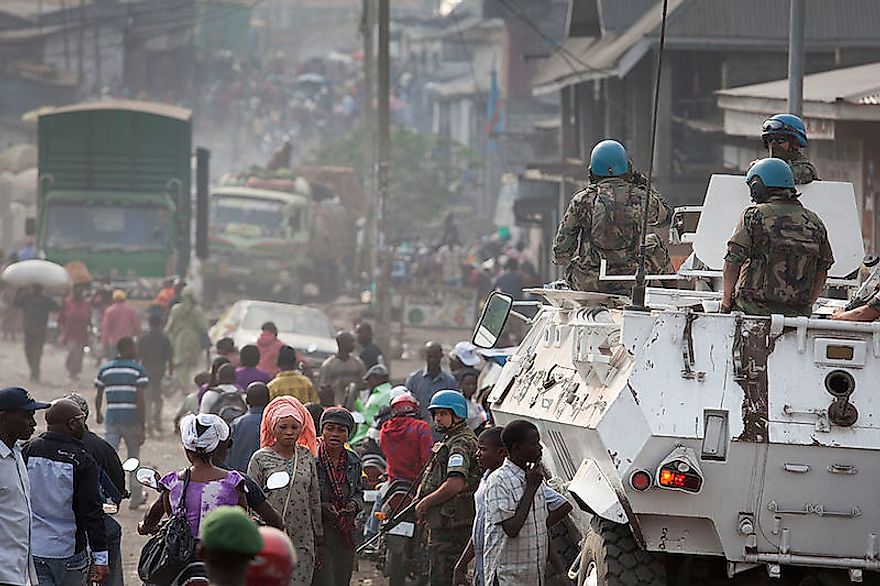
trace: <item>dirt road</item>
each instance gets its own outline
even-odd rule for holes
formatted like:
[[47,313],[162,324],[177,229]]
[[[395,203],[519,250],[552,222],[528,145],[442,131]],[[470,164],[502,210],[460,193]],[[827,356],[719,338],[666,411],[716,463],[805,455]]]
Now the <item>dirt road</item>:
[[[47,343],[43,358],[41,384],[28,384],[28,368],[25,361],[21,338],[16,342],[4,340],[0,341],[0,370],[6,374],[0,382],[4,386],[16,385],[27,387],[38,400],[52,400],[72,391],[77,391],[94,404],[95,392],[92,381],[97,369],[95,362],[90,356],[86,357],[83,374],[78,382],[69,381],[64,365],[65,349]],[[167,422],[166,433],[160,437],[150,437],[142,448],[140,458],[142,465],[154,468],[164,473],[170,470],[182,468],[186,463],[178,437],[170,432],[172,418],[182,397],[178,396],[165,401],[164,414]],[[123,527],[123,560],[128,584],[138,584],[136,569],[139,552],[145,541],[136,531],[137,522],[142,518],[144,508],[133,512],[124,502],[117,519]],[[431,336],[447,344],[466,337],[468,333],[448,330],[441,332],[428,332],[410,331],[407,337],[411,347],[419,347]],[[351,584],[365,586],[379,586],[387,583],[369,562],[362,562]],[[394,362],[393,371],[395,378],[403,378],[405,374],[422,366],[415,352],[410,360]],[[97,425],[92,414],[87,423],[93,431],[103,436],[103,426]],[[37,434],[45,430],[45,423],[39,415]],[[127,457],[124,446],[119,451],[122,459]]]

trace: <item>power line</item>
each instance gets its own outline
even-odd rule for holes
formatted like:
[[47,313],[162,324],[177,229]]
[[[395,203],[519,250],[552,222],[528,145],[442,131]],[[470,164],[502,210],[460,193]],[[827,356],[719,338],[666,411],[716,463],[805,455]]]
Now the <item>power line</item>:
[[[567,48],[561,43],[546,33],[527,15],[520,10],[518,6],[512,4],[512,0],[498,0],[506,9],[517,17],[534,31],[548,44],[552,47],[568,66],[573,74],[577,75],[582,72],[576,67],[575,62],[579,64],[588,71],[601,74],[605,77],[610,77],[610,72],[598,68],[588,63]],[[624,115],[627,115],[626,109],[610,100],[606,99],[606,104],[611,108]],[[634,118],[633,122],[637,130],[650,131],[648,126]]]

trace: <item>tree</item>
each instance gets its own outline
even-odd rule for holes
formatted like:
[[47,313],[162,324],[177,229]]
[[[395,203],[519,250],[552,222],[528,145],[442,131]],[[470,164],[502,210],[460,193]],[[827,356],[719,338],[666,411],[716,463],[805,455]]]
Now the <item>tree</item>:
[[[394,127],[391,139],[392,147],[389,195],[386,203],[388,238],[395,241],[414,235],[418,237],[423,236],[425,225],[439,221],[448,209],[461,194],[464,178],[473,175],[472,171],[477,167],[477,159],[473,151],[447,138],[432,134],[422,134],[403,127]],[[363,157],[362,130],[358,127],[342,137],[327,139],[321,143],[311,157],[313,164],[350,166],[363,176],[366,171]]]

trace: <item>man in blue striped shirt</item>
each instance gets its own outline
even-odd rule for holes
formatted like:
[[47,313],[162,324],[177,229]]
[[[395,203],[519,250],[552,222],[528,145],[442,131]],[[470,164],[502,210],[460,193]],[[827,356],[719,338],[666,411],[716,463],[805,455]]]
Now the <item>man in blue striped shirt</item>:
[[[149,381],[145,369],[137,360],[137,347],[132,337],[123,337],[117,343],[117,357],[105,363],[100,369],[95,381],[97,391],[96,402],[96,420],[98,424],[105,423],[105,439],[117,452],[123,439],[127,447],[128,458],[139,458],[140,446],[145,442],[145,409],[143,392]],[[129,507],[135,509],[144,503],[145,499],[139,483],[132,477],[129,482],[132,492]],[[105,394],[107,403],[106,418],[102,410]]]

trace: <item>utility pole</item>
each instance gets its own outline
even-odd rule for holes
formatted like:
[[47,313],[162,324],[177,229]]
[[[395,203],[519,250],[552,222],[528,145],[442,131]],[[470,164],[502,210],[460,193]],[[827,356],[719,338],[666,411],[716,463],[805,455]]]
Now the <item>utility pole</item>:
[[378,78],[377,82],[378,96],[377,110],[378,114],[377,129],[378,146],[377,159],[378,230],[379,270],[377,274],[377,301],[379,312],[379,343],[386,356],[391,356],[390,347],[391,335],[390,248],[387,239],[388,220],[387,215],[387,202],[389,193],[391,140],[390,135],[390,16],[389,0],[378,0]]
[[68,18],[67,6],[66,5],[65,0],[61,0],[61,7],[63,18],[63,25],[64,31],[63,38],[63,42],[65,61],[65,71],[71,71],[71,59],[69,41]]
[[84,42],[85,44],[85,29],[86,25],[85,10],[85,5],[84,0],[79,0],[79,14],[77,60],[77,68],[79,91],[81,96],[87,93],[84,87],[85,69],[84,59],[85,53]]
[[788,112],[802,117],[803,107],[803,84],[805,52],[804,43],[805,15],[806,9],[804,0],[790,0],[790,23],[788,77],[789,84],[788,93]]
[[365,231],[365,252],[362,256],[370,282],[377,276],[378,229],[377,214],[378,210],[375,179],[375,129],[374,94],[375,62],[374,55],[376,16],[375,0],[363,0],[362,31],[364,46],[364,73],[362,103],[363,154],[365,175],[364,180],[365,191],[368,197],[367,220]]

